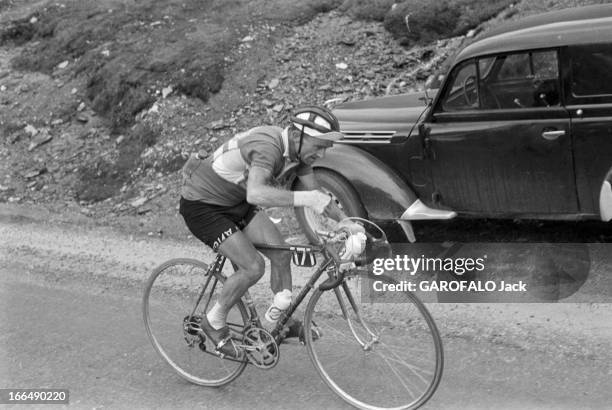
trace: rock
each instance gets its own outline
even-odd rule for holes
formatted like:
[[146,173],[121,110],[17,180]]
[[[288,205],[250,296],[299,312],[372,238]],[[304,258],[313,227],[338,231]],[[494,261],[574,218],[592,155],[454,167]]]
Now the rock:
[[9,197],[8,200],[9,203],[12,203],[21,201],[21,198],[19,197]]
[[60,125],[64,123],[63,119],[55,119],[51,121],[51,125],[54,126]]
[[44,130],[39,133],[34,138],[28,147],[28,151],[30,152],[36,148],[50,141],[53,137],[49,134],[47,130]]
[[278,78],[274,78],[269,82],[268,86],[270,89],[274,89],[275,88],[279,85],[280,81]]
[[278,56],[279,59],[284,62],[290,61],[292,59],[292,55],[290,53],[286,53]]
[[154,103],[150,109],[146,112],[149,114],[155,113],[159,113],[159,107],[157,103]]
[[36,136],[39,132],[38,129],[37,129],[31,125],[28,124],[24,129],[24,131],[32,137]]
[[218,120],[210,123],[208,127],[212,129],[213,130],[219,130],[225,128],[229,127],[227,126],[229,125],[225,124],[223,120]]
[[84,110],[86,106],[84,102],[81,102],[77,108],[77,112],[78,111],[80,112]]
[[138,210],[137,209],[137,214],[140,215],[144,215],[150,212],[152,212],[152,208],[146,207],[147,208],[142,208]]
[[92,216],[94,214],[92,210],[84,207],[80,209],[80,212],[86,216]]
[[47,172],[47,168],[45,167],[41,167],[43,168],[33,169],[24,174],[24,178],[28,179],[32,179],[37,177]]
[[121,136],[117,137],[116,141],[115,141],[117,145],[121,144],[125,139],[125,136],[123,135],[119,135]]
[[83,139],[97,136],[98,132],[98,129],[96,128],[89,128],[84,130],[79,134],[79,138]]
[[148,200],[146,197],[141,197],[129,203],[133,208],[137,208],[145,204]]
[[109,57],[110,55],[110,51],[106,49],[102,51],[101,54],[106,57]]
[[273,111],[278,112],[282,111],[284,107],[284,105],[282,104],[279,104],[275,105],[272,109]]
[[1,87],[0,85],[0,91],[3,92],[7,90],[6,86],[2,85]]
[[5,192],[9,190],[10,188],[8,186],[0,185],[0,192]]
[[72,88],[71,93],[72,94],[76,94],[78,92],[77,88]]
[[337,69],[344,70],[348,69],[348,65],[345,63],[338,63],[335,65]]
[[331,89],[333,87],[330,84],[326,84],[317,88],[319,89],[317,90],[322,91],[326,91]]
[[270,100],[266,99],[262,100],[261,103],[267,107],[272,107],[270,106],[274,105],[274,102]]
[[77,121],[78,121],[82,123],[87,123],[89,120],[89,116],[85,114],[81,113],[76,116]]
[[351,39],[346,38],[339,41],[339,44],[342,44],[348,46],[353,46],[356,44],[356,40],[352,39]]
[[162,98],[166,98],[171,94],[173,90],[172,86],[169,86],[162,89]]
[[254,37],[249,35],[250,36],[246,36],[240,41],[244,43],[245,42],[250,42],[254,40]]
[[67,61],[64,61],[56,66],[60,69],[63,69],[67,67],[69,63],[69,61],[65,60]]
[[37,17],[35,16],[34,16],[29,20],[30,24],[36,24],[38,21]]

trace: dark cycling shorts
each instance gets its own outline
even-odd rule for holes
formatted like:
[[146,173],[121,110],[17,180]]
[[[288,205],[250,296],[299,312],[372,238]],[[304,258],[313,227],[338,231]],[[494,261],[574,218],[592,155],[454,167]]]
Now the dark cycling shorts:
[[234,233],[246,227],[257,213],[260,208],[250,204],[245,201],[234,206],[223,206],[206,204],[199,201],[192,201],[181,197],[179,212],[183,217],[187,226],[194,236],[216,251],[222,242]]

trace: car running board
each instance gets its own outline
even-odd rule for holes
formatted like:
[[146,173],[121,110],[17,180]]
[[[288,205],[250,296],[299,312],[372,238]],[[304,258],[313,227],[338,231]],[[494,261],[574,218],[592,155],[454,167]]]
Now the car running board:
[[445,210],[434,209],[429,207],[423,203],[420,199],[418,199],[402,214],[401,219],[406,220],[442,220],[451,219],[457,216],[457,213],[453,211]]

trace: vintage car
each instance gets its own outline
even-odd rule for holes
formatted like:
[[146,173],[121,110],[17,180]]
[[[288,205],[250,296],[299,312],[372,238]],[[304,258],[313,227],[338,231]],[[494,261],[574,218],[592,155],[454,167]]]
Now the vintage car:
[[[400,225],[409,240],[415,241],[411,221],[445,219],[460,217],[573,220],[584,219],[612,220],[612,3],[550,12],[510,23],[485,33],[457,54],[439,90],[346,103],[334,109],[346,139],[332,148],[315,165],[315,171],[321,184],[349,214]],[[311,240],[321,220],[307,210],[297,210],[298,219]]]

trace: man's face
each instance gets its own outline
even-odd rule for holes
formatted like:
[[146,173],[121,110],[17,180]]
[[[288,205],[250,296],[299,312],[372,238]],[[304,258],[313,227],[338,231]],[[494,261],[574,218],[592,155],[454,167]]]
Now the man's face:
[[324,157],[327,146],[325,145],[321,145],[320,141],[314,138],[308,136],[304,136],[301,152],[301,161],[306,164],[310,165],[320,158]]

